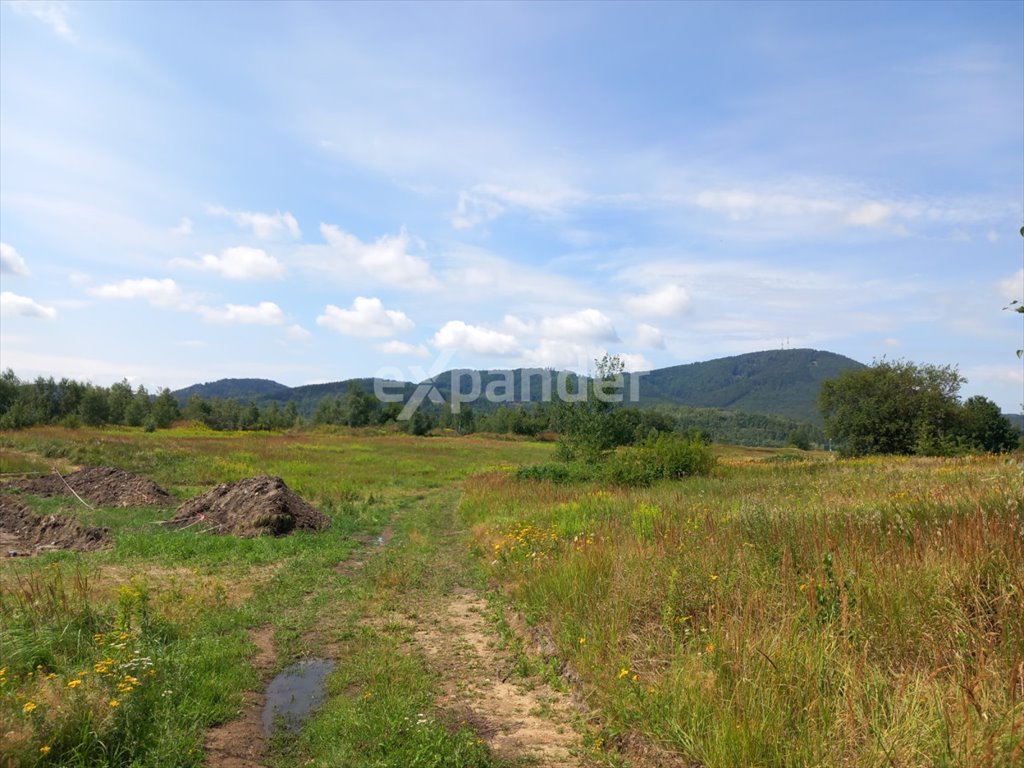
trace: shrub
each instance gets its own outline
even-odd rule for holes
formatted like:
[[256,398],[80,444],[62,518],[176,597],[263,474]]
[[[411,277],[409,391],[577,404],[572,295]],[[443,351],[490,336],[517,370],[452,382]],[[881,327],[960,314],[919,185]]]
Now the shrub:
[[620,449],[608,462],[605,469],[606,478],[612,483],[629,486],[648,485],[659,479],[679,479],[688,475],[708,475],[718,462],[709,445],[677,434],[661,434],[647,440],[639,446]]

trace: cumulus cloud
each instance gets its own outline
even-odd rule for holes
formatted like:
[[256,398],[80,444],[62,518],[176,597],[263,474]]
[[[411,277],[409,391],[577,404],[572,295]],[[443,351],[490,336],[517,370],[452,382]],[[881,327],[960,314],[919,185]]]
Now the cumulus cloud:
[[209,214],[229,218],[239,226],[250,228],[258,238],[266,240],[281,239],[287,236],[293,239],[301,238],[301,231],[295,217],[289,212],[282,213],[278,211],[272,214],[268,213],[243,211],[233,211],[221,206],[209,206],[207,210]]
[[643,354],[637,353],[620,353],[619,356],[623,363],[625,372],[636,372],[649,371],[653,369],[653,365]]
[[644,323],[639,323],[636,327],[636,336],[635,341],[637,345],[657,349],[665,349],[664,337],[660,329],[651,325]]
[[627,297],[626,302],[627,307],[637,314],[649,316],[668,317],[680,314],[688,309],[690,305],[690,298],[686,290],[680,285],[673,283],[669,283],[646,294],[636,295]]
[[0,242],[0,274],[7,274],[25,277],[29,277],[30,273],[23,257],[18,253],[14,247],[6,243]]
[[165,308],[186,308],[190,303],[174,280],[169,278],[162,279],[148,278],[128,279],[90,289],[89,294],[97,298],[110,299],[142,299],[148,301],[153,306]]
[[604,341],[618,341],[618,335],[610,318],[598,310],[589,308],[571,314],[554,317],[546,317],[541,320],[539,327],[540,334],[547,338],[563,338],[577,340]]
[[220,324],[247,324],[273,326],[283,324],[286,320],[286,316],[279,306],[273,302],[265,301],[255,305],[244,305],[228,304],[222,308],[202,306],[197,309],[198,313],[208,322]]
[[291,324],[285,331],[285,336],[289,341],[298,342],[303,342],[309,340],[312,335],[307,329],[298,324]]
[[357,237],[344,231],[335,225],[321,224],[321,233],[336,256],[346,261],[358,264],[362,269],[386,283],[417,289],[433,288],[439,285],[430,272],[430,265],[426,260],[407,252],[412,241],[404,229],[397,235],[384,235],[372,243],[364,243]]
[[47,25],[59,37],[69,41],[73,41],[77,38],[69,23],[70,7],[66,2],[53,2],[46,0],[9,0],[10,7],[18,13],[30,16]]
[[432,344],[439,348],[486,355],[506,356],[518,353],[519,345],[515,336],[456,320],[447,322],[433,337]]
[[7,291],[3,291],[0,295],[0,316],[16,316],[31,317],[51,320],[56,318],[57,312],[55,308],[42,305],[30,298]]
[[228,279],[241,280],[268,279],[281,279],[285,274],[285,268],[275,257],[266,253],[263,249],[243,246],[224,249],[220,256],[207,254],[198,259],[175,258],[171,262],[172,266],[215,272]]
[[376,346],[377,350],[385,354],[394,355],[424,357],[428,357],[430,353],[428,349],[422,345],[414,345],[409,343],[396,340],[390,340]]
[[317,317],[316,323],[342,334],[363,337],[376,337],[391,336],[414,329],[414,322],[402,311],[385,309],[379,298],[356,297],[351,309],[343,309],[333,305],[327,305],[323,314]]

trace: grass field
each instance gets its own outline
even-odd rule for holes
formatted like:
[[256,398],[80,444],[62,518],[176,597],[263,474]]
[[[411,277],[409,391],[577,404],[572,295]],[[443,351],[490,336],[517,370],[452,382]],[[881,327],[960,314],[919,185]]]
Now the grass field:
[[[1024,762],[1024,466],[1006,458],[836,460],[831,456],[723,449],[714,474],[640,489],[516,479],[513,468],[552,460],[551,444],[367,434],[241,434],[44,429],[0,434],[0,473],[110,464],[150,477],[182,500],[223,481],[274,473],[333,518],[326,533],[245,540],[163,528],[169,510],[85,508],[71,500],[29,499],[37,512],[70,514],[113,531],[115,548],[91,554],[58,553],[0,561],[0,765],[200,766],[208,728],[238,717],[246,692],[261,689],[253,632],[271,632],[275,669],[307,655],[335,658],[326,702],[299,734],[274,737],[262,757],[266,766],[477,766],[547,764],[503,745],[486,697],[468,695],[492,676],[423,639],[460,631],[439,608],[457,597],[486,619],[490,639],[475,650],[510,665],[502,674],[524,690],[574,692],[585,706],[566,724],[578,765],[809,766],[1010,766]],[[385,530],[395,535],[385,547],[368,548],[361,542]]]

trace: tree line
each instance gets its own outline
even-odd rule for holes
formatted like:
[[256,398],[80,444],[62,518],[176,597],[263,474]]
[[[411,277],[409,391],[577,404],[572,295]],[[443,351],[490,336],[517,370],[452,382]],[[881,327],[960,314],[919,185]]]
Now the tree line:
[[864,369],[845,371],[835,378],[823,382],[817,403],[825,420],[827,434],[838,442],[842,450],[851,455],[884,454],[952,455],[974,451],[1000,452],[1013,450],[1020,445],[1021,435],[994,402],[982,396],[973,396],[962,402],[958,392],[966,381],[954,366],[923,365],[901,360],[890,361],[883,359]]

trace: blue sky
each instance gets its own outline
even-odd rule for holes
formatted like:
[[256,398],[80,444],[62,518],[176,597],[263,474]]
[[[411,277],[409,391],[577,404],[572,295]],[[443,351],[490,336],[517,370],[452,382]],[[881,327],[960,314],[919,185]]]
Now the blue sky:
[[541,365],[585,371],[604,351],[619,353],[635,371],[784,346],[828,349],[867,362],[883,356],[958,366],[969,381],[962,394],[986,394],[1012,413],[1024,402],[1024,368],[1013,352],[1024,344],[1024,317],[1001,310],[1024,289],[1024,3],[476,3],[99,3],[3,2],[0,6],[0,231],[3,292],[0,363],[26,379],[39,374],[172,387],[227,377],[266,377],[291,385],[384,373],[413,380],[441,368]]

